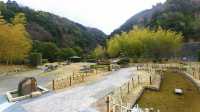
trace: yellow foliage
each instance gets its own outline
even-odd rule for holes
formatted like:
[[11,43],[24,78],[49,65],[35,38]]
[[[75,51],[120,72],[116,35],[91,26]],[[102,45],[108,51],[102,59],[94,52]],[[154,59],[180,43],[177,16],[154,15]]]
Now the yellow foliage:
[[94,57],[98,59],[103,58],[105,54],[105,50],[102,46],[98,45],[95,49],[93,53]]
[[151,57],[155,58],[168,57],[176,55],[177,52],[181,46],[182,41],[182,37],[183,38],[181,33],[174,32],[169,30],[164,30],[161,28],[157,29],[156,31],[148,29],[149,28],[142,28],[134,27],[130,32],[126,33],[124,32],[120,35],[116,35],[110,39],[107,43],[107,50],[108,54],[112,57],[115,57],[123,54],[123,55],[131,57]]
[[[28,54],[31,49],[32,45],[31,44],[31,40],[29,38],[28,33],[27,33],[24,25],[23,25],[24,23],[17,22],[14,24],[10,24],[5,22],[1,22],[4,19],[1,19],[0,22],[0,60],[2,63],[2,61],[7,63],[11,63],[16,61],[20,61],[24,60],[24,59]],[[20,20],[20,18],[17,18],[18,15],[14,18]]]

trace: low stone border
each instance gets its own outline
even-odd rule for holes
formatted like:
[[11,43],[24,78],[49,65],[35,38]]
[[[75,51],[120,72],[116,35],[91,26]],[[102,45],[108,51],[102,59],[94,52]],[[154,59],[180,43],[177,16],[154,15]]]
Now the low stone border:
[[[187,79],[189,79],[198,89],[200,93],[200,80],[198,80],[192,77],[192,75],[186,72],[181,72]],[[179,72],[181,71],[177,71]]]
[[[154,85],[146,86],[141,87],[141,88],[136,96],[137,97],[134,97],[131,103],[132,105],[132,107],[134,107],[136,103],[140,98],[143,94],[145,90],[149,89],[155,91],[159,91],[160,89],[161,84],[163,79],[163,75],[162,77],[161,75],[158,83]],[[196,79],[193,78],[192,75],[186,72],[178,71],[178,70],[174,72],[180,72],[181,73],[195,85],[198,89],[200,92],[200,81]]]
[[159,75],[159,78],[158,83],[157,83],[153,85],[148,85],[142,86],[138,93],[133,99],[131,102],[132,106],[133,107],[134,107],[136,103],[140,98],[143,94],[145,90],[149,89],[155,91],[159,91],[161,86],[162,80],[163,79],[161,75]]
[[145,87],[141,87],[138,93],[133,99],[130,103],[132,108],[133,107],[134,107],[136,103],[142,95],[144,93],[145,89]]
[[19,101],[33,97],[41,96],[43,94],[48,92],[49,90],[41,86],[37,86],[38,88],[39,89],[43,91],[37,91],[30,94],[24,96],[14,97],[11,95],[17,93],[18,90],[16,89],[17,90],[8,91],[6,94],[7,98],[9,102],[14,102]]

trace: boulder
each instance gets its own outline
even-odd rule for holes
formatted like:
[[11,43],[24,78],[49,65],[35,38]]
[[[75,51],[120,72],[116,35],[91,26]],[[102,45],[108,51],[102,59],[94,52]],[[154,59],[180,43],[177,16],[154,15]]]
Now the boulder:
[[174,91],[176,95],[177,94],[182,95],[183,94],[183,90],[181,89],[177,89],[177,87]]
[[18,92],[20,96],[31,94],[33,92],[37,91],[37,82],[35,78],[33,77],[28,77],[26,78],[25,78],[21,81],[20,82],[18,86]]

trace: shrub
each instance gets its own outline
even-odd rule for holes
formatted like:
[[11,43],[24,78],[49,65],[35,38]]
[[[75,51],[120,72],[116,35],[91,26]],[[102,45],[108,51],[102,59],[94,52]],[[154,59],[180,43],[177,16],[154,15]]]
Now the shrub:
[[48,59],[42,59],[42,63],[49,63]]
[[104,60],[98,60],[97,63],[99,65],[110,65],[110,61],[106,59],[102,59]]
[[84,61],[86,62],[95,63],[96,63],[96,59],[85,59]]
[[132,63],[138,63],[139,62],[138,58],[133,58],[129,61]]
[[120,65],[125,65],[129,64],[130,61],[129,58],[123,58],[121,59],[116,63]]
[[41,53],[31,53],[30,56],[30,64],[33,66],[37,66],[42,64],[42,57]]

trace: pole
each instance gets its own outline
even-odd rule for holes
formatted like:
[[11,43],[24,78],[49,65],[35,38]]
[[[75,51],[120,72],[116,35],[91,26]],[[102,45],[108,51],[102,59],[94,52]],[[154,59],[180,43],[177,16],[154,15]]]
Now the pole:
[[128,81],[128,94],[130,91],[130,83]]
[[72,77],[70,75],[70,80],[69,81],[71,87],[72,84]]
[[132,77],[132,85],[134,89],[134,79]]
[[152,77],[150,75],[150,85],[152,85]]
[[107,108],[107,112],[110,112],[110,99],[109,95],[106,99]]
[[53,80],[52,83],[52,89],[55,90],[55,80]]

